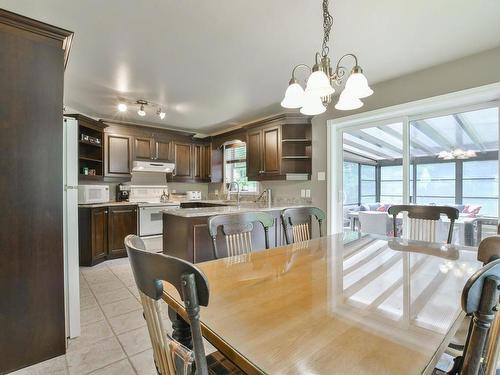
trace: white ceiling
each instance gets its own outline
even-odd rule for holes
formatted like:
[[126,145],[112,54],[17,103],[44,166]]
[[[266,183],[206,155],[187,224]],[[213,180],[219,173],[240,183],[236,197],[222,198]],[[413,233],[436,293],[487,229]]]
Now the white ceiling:
[[[302,62],[311,64],[315,51],[320,48],[322,36],[321,0],[216,0],[153,0],[143,1],[121,0],[0,0],[0,7],[74,31],[75,37],[65,78],[65,104],[90,116],[154,123],[206,133],[277,112],[293,66]],[[379,0],[338,0],[329,5],[335,22],[330,45],[334,59],[347,52],[355,52],[370,82],[374,83],[500,45],[500,0],[427,0],[423,1]],[[123,117],[116,112],[117,97],[148,100],[165,104],[167,116],[163,122],[151,114],[142,119],[132,110]]]

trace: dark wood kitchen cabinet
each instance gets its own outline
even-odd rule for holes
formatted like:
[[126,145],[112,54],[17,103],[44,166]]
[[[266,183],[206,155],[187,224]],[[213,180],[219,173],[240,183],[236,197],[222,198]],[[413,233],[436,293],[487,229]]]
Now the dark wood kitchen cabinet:
[[192,144],[188,143],[180,143],[174,141],[173,143],[175,170],[172,175],[173,181],[185,181],[192,180],[194,175],[193,171],[192,152]]
[[110,259],[127,256],[123,240],[129,234],[137,234],[137,206],[133,205],[121,205],[117,206],[95,207],[79,207],[79,254],[81,266],[92,266],[105,260]]
[[172,150],[171,152],[172,146],[172,142],[171,140],[163,139],[155,139],[154,144],[155,145],[156,159],[158,161],[173,161]]
[[137,234],[137,206],[113,206],[108,208],[108,239],[107,258],[109,259],[127,256],[126,250],[124,244],[124,238],[130,234]]
[[2,199],[2,213],[0,217],[1,258],[0,265],[0,373],[4,374],[64,354],[66,347],[64,291],[63,208],[63,103],[64,69],[69,53],[73,33],[42,22],[0,9],[0,138],[2,181],[0,185],[0,195]]
[[105,176],[114,177],[129,177],[131,173],[132,165],[131,138],[132,137],[125,135],[105,133]]
[[201,182],[210,182],[211,174],[211,144],[193,144],[192,148],[193,158],[193,180]]
[[152,161],[163,161],[161,162],[171,161],[172,159],[170,148],[171,148],[171,141],[167,139],[156,138],[138,137],[134,137],[134,149],[133,156],[134,160]]
[[281,174],[281,127],[272,125],[249,130],[247,134],[247,175],[250,180],[258,180],[271,179]]

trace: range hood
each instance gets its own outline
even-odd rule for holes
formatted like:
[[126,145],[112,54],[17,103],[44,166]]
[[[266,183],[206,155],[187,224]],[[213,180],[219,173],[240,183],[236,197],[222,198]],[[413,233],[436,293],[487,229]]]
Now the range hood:
[[140,161],[134,161],[132,171],[143,172],[151,172],[168,173],[172,173],[175,168],[175,164],[173,163],[156,162]]

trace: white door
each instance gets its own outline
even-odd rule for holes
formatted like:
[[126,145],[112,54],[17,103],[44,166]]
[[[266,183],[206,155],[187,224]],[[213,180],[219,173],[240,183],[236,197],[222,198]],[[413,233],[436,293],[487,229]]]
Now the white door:
[[65,271],[65,295],[66,317],[66,331],[67,337],[73,338],[80,335],[80,322],[79,269],[78,226],[78,161],[77,154],[78,146],[77,142],[78,136],[78,125],[76,120],[71,118],[64,118],[63,172],[64,176],[64,249]]

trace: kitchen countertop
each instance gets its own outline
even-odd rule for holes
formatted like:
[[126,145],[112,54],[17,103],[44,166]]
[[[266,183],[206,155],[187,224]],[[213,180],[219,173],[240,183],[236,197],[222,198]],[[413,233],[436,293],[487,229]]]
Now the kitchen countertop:
[[[206,200],[197,202],[213,203],[215,204],[220,203],[221,207],[184,208],[164,210],[163,213],[175,216],[188,218],[210,216],[220,214],[240,213],[256,211],[275,211],[287,208],[305,207],[309,207],[312,205],[304,204],[275,204],[270,207],[265,203],[241,202],[239,208],[235,202],[213,201]],[[221,204],[227,204],[224,206]]]
[[150,206],[156,205],[160,206],[163,205],[167,206],[172,205],[178,205],[179,203],[180,202],[172,201],[161,203],[156,203],[152,204],[147,202],[134,202],[124,201],[120,202],[112,201],[113,202],[109,202],[90,204],[79,204],[79,207],[86,208],[97,208],[101,207],[118,206],[135,206],[139,205]]

